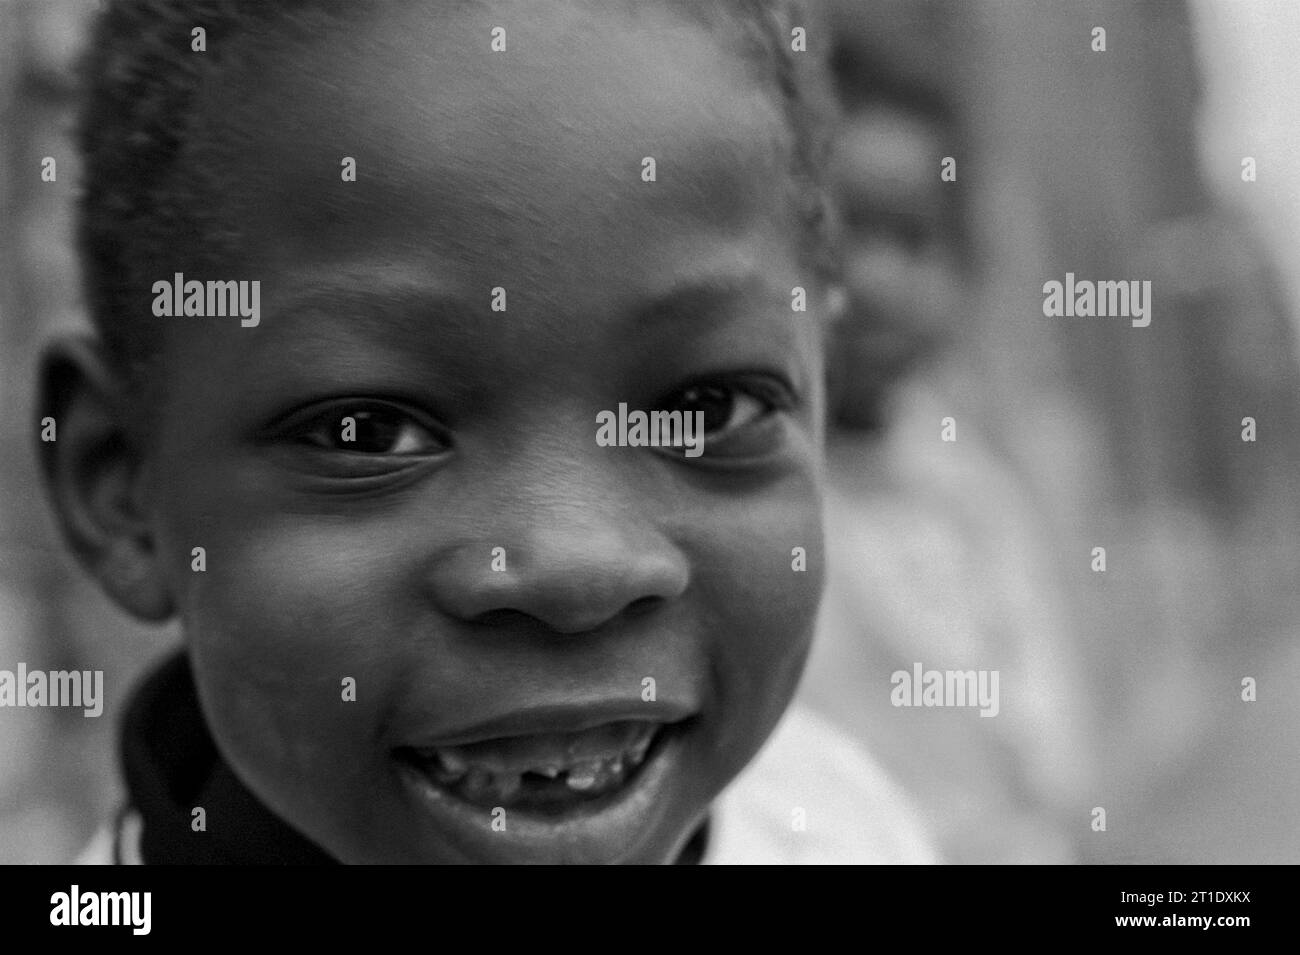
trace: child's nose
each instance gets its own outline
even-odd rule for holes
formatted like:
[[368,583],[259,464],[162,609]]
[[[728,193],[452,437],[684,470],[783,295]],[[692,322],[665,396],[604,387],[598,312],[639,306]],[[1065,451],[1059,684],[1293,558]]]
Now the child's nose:
[[689,568],[685,555],[657,529],[630,521],[627,513],[596,521],[590,513],[553,514],[547,519],[535,514],[527,532],[497,549],[481,546],[466,547],[447,560],[438,574],[438,598],[443,610],[461,619],[476,622],[506,621],[513,614],[527,615],[559,633],[572,634],[594,631],[613,623],[620,617],[648,613],[680,596],[688,588]]

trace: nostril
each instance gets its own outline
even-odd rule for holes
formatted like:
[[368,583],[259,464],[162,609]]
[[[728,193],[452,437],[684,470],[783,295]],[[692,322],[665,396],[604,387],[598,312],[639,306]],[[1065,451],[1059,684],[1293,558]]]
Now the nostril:
[[[488,629],[501,630],[516,628],[528,628],[536,625],[538,618],[530,613],[509,607],[499,607],[490,611],[485,611],[473,618],[473,623]],[[663,602],[662,596],[642,596],[626,606],[620,616],[632,620],[650,613]],[[579,628],[575,631],[585,630],[590,628]]]
[[481,613],[473,618],[473,623],[492,628],[505,629],[511,626],[527,625],[535,619],[528,614],[518,610],[507,608],[500,608]]
[[624,614],[630,618],[642,616],[652,611],[661,604],[663,598],[656,596],[647,596],[637,599],[630,603],[625,609]]
[[[472,622],[480,626],[496,629],[506,629],[511,627],[526,626],[538,619],[527,612],[511,608],[499,608],[484,612],[474,617]],[[655,596],[646,596],[633,601],[624,608],[623,614],[626,618],[633,619],[650,613],[663,602],[663,598]]]

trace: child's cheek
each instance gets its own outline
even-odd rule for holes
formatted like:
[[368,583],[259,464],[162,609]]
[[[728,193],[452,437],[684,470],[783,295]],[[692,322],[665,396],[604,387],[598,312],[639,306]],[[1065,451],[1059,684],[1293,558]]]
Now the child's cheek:
[[722,678],[721,696],[727,735],[739,745],[756,746],[783,711],[794,692],[809,649],[823,582],[823,541],[817,481],[809,475],[786,482],[778,494],[737,503],[732,525],[716,537],[723,543],[705,565],[714,569],[707,575],[712,613],[727,622],[711,635]]
[[383,651],[390,643],[384,630],[386,592],[372,588],[358,571],[366,564],[339,541],[280,528],[262,535],[247,535],[245,545],[217,537],[207,551],[205,571],[193,571],[184,603],[183,625],[202,699],[220,704],[205,708],[227,756],[257,765],[244,768],[257,774],[275,766],[276,772],[306,778],[342,780],[349,771],[381,756],[370,743],[388,697],[390,660]]

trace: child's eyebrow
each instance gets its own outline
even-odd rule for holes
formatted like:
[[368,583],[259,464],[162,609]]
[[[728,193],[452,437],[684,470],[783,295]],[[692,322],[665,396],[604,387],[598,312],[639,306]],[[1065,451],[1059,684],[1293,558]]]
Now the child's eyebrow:
[[315,277],[302,283],[302,287],[289,292],[276,302],[277,313],[287,317],[308,313],[334,314],[345,308],[371,312],[395,310],[401,313],[415,313],[432,311],[470,318],[484,310],[432,281],[404,276],[394,277],[378,272],[359,275],[346,273],[329,277]]

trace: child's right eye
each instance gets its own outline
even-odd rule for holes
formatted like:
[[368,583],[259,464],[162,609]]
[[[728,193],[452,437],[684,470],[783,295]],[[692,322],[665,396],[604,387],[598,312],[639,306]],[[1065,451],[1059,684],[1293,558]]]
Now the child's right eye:
[[449,443],[411,413],[393,405],[373,402],[356,402],[351,404],[337,403],[308,417],[300,417],[301,425],[291,426],[290,435],[299,442],[324,451],[374,456],[426,456],[440,453],[448,449]]

